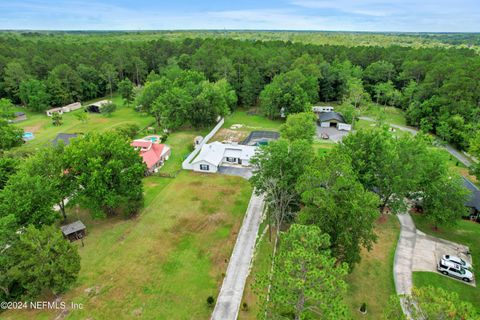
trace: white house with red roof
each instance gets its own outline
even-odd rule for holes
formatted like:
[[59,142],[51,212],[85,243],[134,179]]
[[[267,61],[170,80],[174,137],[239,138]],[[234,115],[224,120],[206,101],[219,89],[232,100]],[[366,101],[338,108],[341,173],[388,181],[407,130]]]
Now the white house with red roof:
[[143,162],[146,164],[148,172],[150,174],[158,171],[159,168],[163,166],[164,162],[167,161],[171,153],[170,147],[166,145],[155,142],[149,141],[142,139],[136,139],[130,145],[140,152],[140,156],[143,158]]

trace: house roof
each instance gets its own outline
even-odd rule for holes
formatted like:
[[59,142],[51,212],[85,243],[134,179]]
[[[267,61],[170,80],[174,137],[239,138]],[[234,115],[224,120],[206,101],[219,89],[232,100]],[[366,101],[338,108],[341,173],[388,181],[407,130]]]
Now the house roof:
[[61,226],[61,230],[64,235],[67,236],[73,233],[86,229],[85,225],[79,220],[78,220],[74,222],[63,226]]
[[164,154],[169,151],[169,147],[163,144],[152,143],[150,142],[151,147],[146,151],[140,153],[140,155],[143,159],[144,163],[147,165],[148,169],[150,169],[155,166],[155,164],[159,162]]
[[216,166],[220,165],[224,157],[233,157],[243,159],[250,159],[254,155],[257,148],[253,146],[241,145],[225,144],[218,142],[214,142],[209,144],[205,144],[202,148],[200,152],[197,156],[192,162],[193,163],[204,161]]
[[47,112],[54,112],[63,111],[63,107],[56,107],[58,108],[54,108],[47,110],[45,111]]
[[57,146],[59,141],[63,141],[64,146],[65,145],[69,145],[70,143],[70,139],[78,137],[78,134],[59,133],[52,141],[52,143]]
[[137,139],[139,140],[134,140],[131,144],[131,146],[135,147],[146,148],[150,148],[153,143],[151,141],[147,141],[142,139]]
[[469,180],[463,177],[463,184],[470,192],[470,197],[468,201],[464,204],[468,207],[475,208],[476,210],[480,210],[480,189]]
[[320,122],[325,122],[333,120],[335,120],[342,123],[346,123],[344,117],[339,113],[335,112],[331,111],[333,112],[328,112],[320,113],[319,118]]

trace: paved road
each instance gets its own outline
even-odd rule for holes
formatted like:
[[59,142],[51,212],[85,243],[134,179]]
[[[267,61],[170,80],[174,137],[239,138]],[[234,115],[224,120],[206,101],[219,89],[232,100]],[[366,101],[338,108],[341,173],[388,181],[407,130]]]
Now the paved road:
[[416,228],[410,214],[406,213],[402,214],[398,214],[397,216],[401,224],[401,230],[399,239],[395,253],[394,262],[394,280],[397,294],[402,295],[411,293],[412,283],[412,270],[414,251],[416,239]]
[[416,242],[416,228],[412,219],[409,213],[406,213],[397,215],[401,225],[401,230],[395,253],[394,262],[394,281],[397,295],[400,295],[400,303],[403,311],[407,318],[407,319],[411,319],[407,301],[405,295],[410,295],[413,284],[412,275],[412,270],[415,244]]
[[264,204],[263,196],[257,196],[253,193],[248,206],[246,214],[230,259],[226,274],[211,318],[213,320],[236,320],[238,315],[239,309],[243,295],[244,288],[246,280],[250,271],[251,262],[254,254],[255,244],[261,220]]
[[[451,145],[446,143],[445,148],[452,156],[453,156],[466,166],[468,167],[473,163],[466,156],[457,150]],[[414,135],[418,134],[418,129],[412,128],[413,127],[402,126],[394,124],[389,124],[390,126],[398,129],[404,131],[409,132]],[[359,119],[367,121],[375,122],[376,120],[372,118],[363,116],[362,115]]]

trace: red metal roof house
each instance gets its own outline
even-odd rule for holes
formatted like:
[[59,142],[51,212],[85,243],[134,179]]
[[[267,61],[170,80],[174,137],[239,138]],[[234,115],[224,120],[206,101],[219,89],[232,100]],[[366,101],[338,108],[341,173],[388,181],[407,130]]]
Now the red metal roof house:
[[170,147],[166,145],[140,139],[138,140],[134,140],[130,145],[139,151],[144,163],[146,164],[147,168],[149,174],[156,172],[159,168],[163,166],[164,162],[169,158],[171,152]]

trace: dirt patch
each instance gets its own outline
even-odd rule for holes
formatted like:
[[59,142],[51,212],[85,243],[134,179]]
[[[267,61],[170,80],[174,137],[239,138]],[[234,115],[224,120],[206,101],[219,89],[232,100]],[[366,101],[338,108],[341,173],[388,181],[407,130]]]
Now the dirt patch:
[[379,218],[376,221],[377,224],[385,224],[388,220],[388,216],[385,214],[381,214]]
[[30,132],[35,133],[39,130],[41,129],[41,125],[35,125],[37,126],[32,126],[24,127],[24,131],[26,132]]
[[212,141],[218,141],[230,143],[237,143],[241,142],[247,137],[248,133],[249,132],[228,129],[222,128],[216,133],[212,139]]
[[170,231],[173,233],[182,233],[180,234],[189,233],[203,233],[212,231],[216,229],[220,225],[224,223],[227,215],[223,212],[219,212],[207,216],[201,215],[194,215],[180,218],[177,224],[172,227]]

